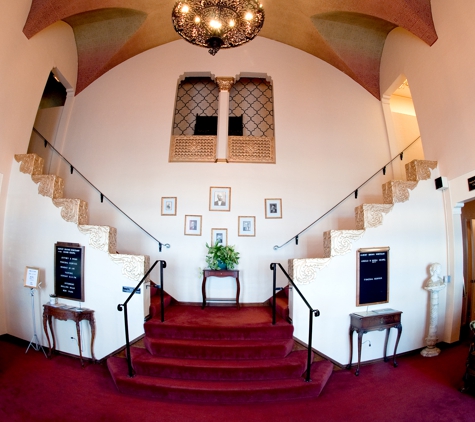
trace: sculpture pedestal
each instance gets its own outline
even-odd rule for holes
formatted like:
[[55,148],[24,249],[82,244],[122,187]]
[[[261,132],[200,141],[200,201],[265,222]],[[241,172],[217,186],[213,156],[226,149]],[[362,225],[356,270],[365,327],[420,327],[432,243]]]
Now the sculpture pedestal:
[[426,343],[427,347],[420,352],[422,356],[427,357],[432,357],[436,356],[440,354],[440,349],[436,347],[438,339],[437,334],[438,316],[439,296],[439,291],[445,288],[445,284],[441,284],[437,285],[429,285],[423,288],[430,292],[430,323],[428,336],[426,338]]

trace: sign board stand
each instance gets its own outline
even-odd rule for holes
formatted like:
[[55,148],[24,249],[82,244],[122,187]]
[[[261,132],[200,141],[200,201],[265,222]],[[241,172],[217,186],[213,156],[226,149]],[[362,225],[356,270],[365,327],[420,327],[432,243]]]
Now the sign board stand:
[[42,350],[43,353],[47,359],[46,353],[38,338],[36,329],[35,306],[35,299],[34,301],[35,290],[42,284],[39,281],[39,268],[27,267],[25,269],[24,286],[30,288],[31,306],[32,313],[33,333],[34,333],[25,353],[26,354],[30,348],[30,347],[36,351]]

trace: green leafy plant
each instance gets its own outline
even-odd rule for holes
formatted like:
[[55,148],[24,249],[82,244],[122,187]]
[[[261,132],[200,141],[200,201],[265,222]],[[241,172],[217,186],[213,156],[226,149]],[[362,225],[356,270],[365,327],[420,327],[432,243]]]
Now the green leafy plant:
[[210,269],[214,269],[215,270],[220,269],[220,264],[222,263],[229,269],[233,269],[239,262],[240,255],[239,252],[235,251],[234,246],[224,246],[220,243],[215,244],[214,246],[210,246],[206,243],[208,251],[206,258],[206,262]]

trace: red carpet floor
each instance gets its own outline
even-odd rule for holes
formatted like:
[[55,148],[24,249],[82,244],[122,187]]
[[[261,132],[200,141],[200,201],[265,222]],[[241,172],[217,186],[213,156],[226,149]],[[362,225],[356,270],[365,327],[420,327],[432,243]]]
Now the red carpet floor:
[[290,400],[277,403],[259,403],[244,405],[223,404],[215,405],[167,402],[122,395],[118,392],[105,364],[88,364],[82,369],[78,359],[57,354],[49,361],[42,353],[30,349],[26,355],[27,342],[15,342],[11,337],[3,336],[0,340],[0,421],[72,421],[90,422],[103,421],[159,421],[163,422],[240,421],[304,422],[309,421],[371,421],[383,422],[406,421],[475,421],[475,396],[458,392],[465,367],[468,345],[464,344],[447,348],[438,357],[424,358],[417,354],[399,357],[399,368],[393,368],[390,362],[363,366],[359,377],[354,376],[353,372],[343,370],[334,372],[319,398],[308,400]]

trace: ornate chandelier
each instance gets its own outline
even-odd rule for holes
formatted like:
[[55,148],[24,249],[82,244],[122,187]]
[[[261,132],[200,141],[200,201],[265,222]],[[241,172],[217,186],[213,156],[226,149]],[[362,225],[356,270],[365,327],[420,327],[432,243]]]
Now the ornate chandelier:
[[208,48],[210,54],[214,55],[222,48],[229,48],[236,47],[253,39],[260,31],[264,22],[264,10],[258,0],[182,0],[176,2],[172,12],[172,19],[175,30],[179,35],[192,44]]

